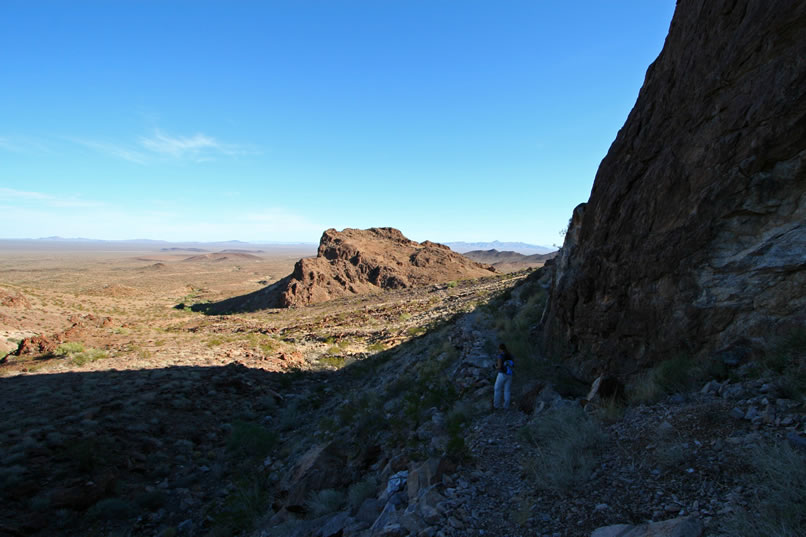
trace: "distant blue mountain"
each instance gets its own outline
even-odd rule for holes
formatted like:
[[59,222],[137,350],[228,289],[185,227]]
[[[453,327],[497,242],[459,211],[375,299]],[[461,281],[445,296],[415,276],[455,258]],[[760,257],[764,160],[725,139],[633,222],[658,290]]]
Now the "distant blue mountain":
[[545,254],[555,251],[557,248],[552,248],[520,242],[502,242],[497,240],[490,242],[452,242],[444,243],[456,252],[461,253],[478,250],[489,250],[494,249],[500,251],[513,251],[524,255]]

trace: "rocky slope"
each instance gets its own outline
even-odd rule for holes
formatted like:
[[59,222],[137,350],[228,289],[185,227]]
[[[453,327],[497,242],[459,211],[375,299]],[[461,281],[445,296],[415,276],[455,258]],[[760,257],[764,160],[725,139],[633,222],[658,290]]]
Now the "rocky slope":
[[544,319],[543,340],[550,351],[562,355],[609,357],[609,368],[624,372],[683,353],[696,354],[725,351],[744,358],[756,350],[756,338],[786,332],[806,321],[806,86],[806,4],[796,0],[777,0],[761,3],[748,0],[680,0],[663,51],[648,71],[637,102],[598,170],[589,201],[575,210],[562,251],[556,262],[550,300]]
[[340,232],[331,228],[323,233],[316,257],[300,259],[296,264],[293,273],[267,288],[246,296],[224,301],[207,309],[214,311],[237,311],[306,305],[324,302],[339,297],[376,292],[385,289],[399,289],[489,276],[495,273],[495,268],[474,262],[452,251],[446,246],[428,241],[420,243],[407,239],[399,230],[391,228],[372,228],[365,230],[347,228]]

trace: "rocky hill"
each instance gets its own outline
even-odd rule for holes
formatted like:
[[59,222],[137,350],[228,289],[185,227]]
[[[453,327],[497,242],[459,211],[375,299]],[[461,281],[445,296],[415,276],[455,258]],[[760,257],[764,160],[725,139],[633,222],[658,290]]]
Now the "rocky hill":
[[526,255],[513,251],[501,251],[494,249],[487,250],[475,250],[463,253],[464,256],[476,262],[490,264],[497,270],[501,272],[511,272],[521,270],[528,268],[534,268],[543,266],[547,260],[555,258],[558,252],[552,252],[545,254],[538,254]]
[[556,268],[542,331],[547,348],[560,355],[612,357],[609,367],[626,372],[680,354],[730,353],[739,359],[757,351],[758,338],[788,332],[806,321],[806,3],[795,0],[775,0],[771,2],[680,0],[664,48],[649,69],[635,106],[601,164],[588,202],[576,208]]
[[207,308],[211,311],[237,311],[306,305],[324,302],[339,297],[376,292],[385,289],[400,289],[493,275],[496,271],[493,267],[477,263],[454,252],[446,246],[428,241],[420,243],[407,239],[399,230],[391,228],[372,228],[365,230],[347,228],[340,232],[329,228],[322,235],[316,257],[299,259],[292,274],[261,290],[246,296],[233,298]]

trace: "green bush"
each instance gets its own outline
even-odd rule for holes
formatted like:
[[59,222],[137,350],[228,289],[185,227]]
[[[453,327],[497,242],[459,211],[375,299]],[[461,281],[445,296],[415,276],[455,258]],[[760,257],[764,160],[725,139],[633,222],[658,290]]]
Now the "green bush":
[[268,491],[269,487],[262,476],[255,475],[236,481],[234,490],[224,500],[219,510],[212,517],[214,527],[225,535],[232,535],[253,529],[257,522],[266,512],[271,502],[271,497]]
[[83,344],[79,342],[66,342],[61,344],[55,349],[54,354],[57,356],[66,356],[71,355],[82,352],[86,349]]
[[107,352],[99,349],[90,348],[85,351],[74,354],[70,354],[73,365],[82,366],[88,363],[107,358],[109,356]]
[[315,492],[310,495],[306,504],[309,513],[314,517],[318,517],[338,511],[345,503],[345,494],[341,491],[333,489],[325,489]]
[[521,435],[528,445],[534,448],[523,461],[524,471],[539,490],[567,492],[588,480],[593,470],[598,464],[605,436],[600,426],[578,406],[559,408],[537,417],[521,430]]
[[378,480],[371,476],[363,480],[355,483],[350,486],[347,493],[348,499],[348,504],[350,509],[353,513],[357,511],[365,500],[375,496],[378,488]]
[[273,432],[258,424],[244,421],[236,421],[233,426],[228,442],[228,448],[233,455],[258,458],[262,458],[268,455],[277,443],[277,435]]
[[636,376],[629,385],[627,391],[629,402],[640,404],[644,403],[649,404],[656,402],[669,394],[686,391],[692,388],[695,382],[701,381],[705,370],[695,367],[690,357],[686,356],[682,356],[661,362],[654,367]]

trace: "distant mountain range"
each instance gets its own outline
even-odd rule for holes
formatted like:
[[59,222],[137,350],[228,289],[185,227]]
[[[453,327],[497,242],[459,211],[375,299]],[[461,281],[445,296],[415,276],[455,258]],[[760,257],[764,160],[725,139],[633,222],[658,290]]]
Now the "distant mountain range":
[[179,253],[184,251],[200,253],[218,250],[235,253],[244,252],[261,252],[265,249],[278,250],[291,249],[295,251],[303,249],[309,250],[312,255],[316,250],[316,243],[270,241],[258,243],[252,243],[236,240],[207,242],[191,241],[172,241],[145,239],[111,240],[91,239],[79,237],[69,238],[53,236],[34,239],[28,238],[0,238],[0,248],[19,250],[29,249],[34,250],[98,250],[157,251]]
[[[233,247],[254,246],[299,247],[307,247],[316,248],[317,243],[272,241],[260,242],[248,242],[237,240],[202,242],[203,241],[172,241],[148,239],[107,240],[78,237],[68,238],[57,236],[51,236],[34,239],[29,238],[15,239],[6,239],[0,238],[0,242],[8,244],[13,243],[19,247],[25,244],[33,246],[37,245],[81,245],[85,248],[106,247],[120,247],[126,249],[130,249],[134,247],[159,248],[163,251],[178,251],[182,250],[199,252],[215,250],[229,249]],[[463,242],[459,241],[443,243],[459,254],[474,251],[482,251],[497,250],[501,252],[516,252],[525,256],[549,254],[557,249],[520,242],[504,242],[495,240],[491,242]]]
[[476,250],[462,253],[466,257],[477,262],[491,265],[501,272],[511,272],[531,268],[541,267],[550,259],[555,258],[558,252],[554,251],[546,254],[533,254],[527,256],[514,251],[499,251],[495,249],[488,250]]
[[556,248],[552,248],[520,242],[502,242],[497,240],[490,242],[452,242],[444,243],[453,250],[459,253],[463,253],[473,251],[480,251],[493,250],[515,252],[525,255],[546,254],[556,251]]

